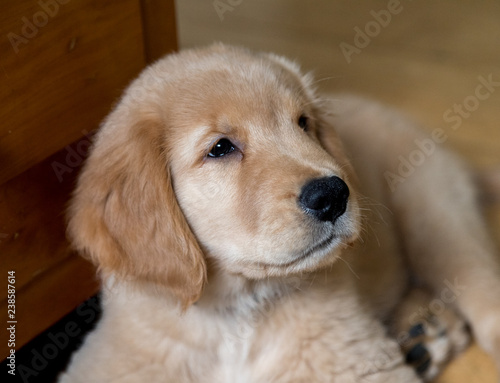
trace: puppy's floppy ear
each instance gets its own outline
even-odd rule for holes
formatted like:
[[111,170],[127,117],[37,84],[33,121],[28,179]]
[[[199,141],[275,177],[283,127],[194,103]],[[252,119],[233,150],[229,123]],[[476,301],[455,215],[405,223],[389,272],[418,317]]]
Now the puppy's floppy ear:
[[165,131],[159,120],[153,117],[138,117],[138,112],[132,113],[117,108],[108,118],[98,135],[91,154],[82,172],[69,209],[68,234],[76,248],[93,261],[105,275],[111,273],[117,276],[141,282],[152,282],[166,288],[178,298],[184,308],[199,298],[206,278],[206,266],[202,252],[177,202],[173,189],[164,139]]

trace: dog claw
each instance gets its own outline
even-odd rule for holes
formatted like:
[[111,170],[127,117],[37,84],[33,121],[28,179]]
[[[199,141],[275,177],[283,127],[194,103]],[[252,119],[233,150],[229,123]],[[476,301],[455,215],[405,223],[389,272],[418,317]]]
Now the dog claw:
[[431,365],[431,358],[430,354],[428,350],[423,343],[418,343],[410,349],[406,355],[406,363],[411,365],[415,368],[416,372],[420,375],[424,374]]
[[415,369],[418,375],[420,376],[424,375],[431,365],[431,359],[429,356],[429,358],[422,362],[422,363],[415,367]]

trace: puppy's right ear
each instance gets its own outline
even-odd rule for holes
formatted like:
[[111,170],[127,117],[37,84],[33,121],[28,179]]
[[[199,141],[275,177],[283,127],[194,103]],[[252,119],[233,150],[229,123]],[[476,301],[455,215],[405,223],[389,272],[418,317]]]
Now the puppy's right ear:
[[165,130],[160,121],[153,117],[144,117],[117,108],[108,118],[98,135],[90,156],[83,169],[68,212],[68,234],[76,248],[96,264],[104,275],[112,274],[119,278],[151,283],[165,288],[179,299],[184,308],[199,299],[206,277],[206,267],[202,251],[179,206],[173,189],[165,140]]

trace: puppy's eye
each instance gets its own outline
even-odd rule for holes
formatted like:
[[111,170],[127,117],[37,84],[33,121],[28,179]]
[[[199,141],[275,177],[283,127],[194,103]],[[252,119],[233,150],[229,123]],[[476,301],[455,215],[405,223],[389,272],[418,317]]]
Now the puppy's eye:
[[305,131],[309,130],[308,129],[308,125],[309,121],[308,119],[305,115],[301,115],[298,120],[298,125]]
[[212,148],[208,154],[209,157],[216,158],[222,157],[234,151],[235,147],[232,143],[232,142],[227,139],[223,138],[218,141]]

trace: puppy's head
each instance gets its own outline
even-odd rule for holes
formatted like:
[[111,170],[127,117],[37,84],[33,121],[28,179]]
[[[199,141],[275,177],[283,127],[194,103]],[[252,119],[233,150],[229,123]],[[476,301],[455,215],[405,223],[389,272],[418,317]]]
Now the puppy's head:
[[310,271],[332,263],[343,248],[356,239],[359,231],[359,213],[349,165],[333,130],[328,124],[311,87],[309,77],[301,75],[296,65],[274,55],[253,54],[244,50],[217,45],[207,49],[188,51],[167,57],[147,69],[132,83],[117,106],[104,122],[80,178],[69,212],[69,234],[76,246],[97,263],[103,273],[164,286],[187,305],[199,298],[205,281],[207,262],[224,271],[256,279]]

